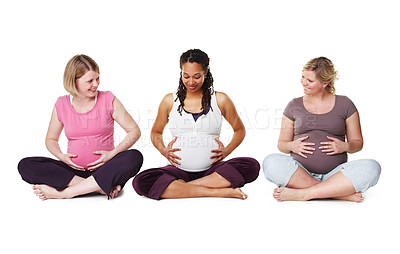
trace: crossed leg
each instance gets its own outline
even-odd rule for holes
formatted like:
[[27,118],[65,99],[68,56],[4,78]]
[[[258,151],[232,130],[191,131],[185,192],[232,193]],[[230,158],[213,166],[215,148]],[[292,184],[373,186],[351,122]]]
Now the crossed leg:
[[226,197],[242,199],[246,199],[247,195],[242,192],[240,188],[228,188],[232,184],[216,172],[204,177],[188,182],[181,180],[175,180],[171,182],[161,195],[161,198],[171,199],[176,198],[208,197]]
[[[67,199],[86,194],[91,193],[98,193],[106,195],[102,189],[98,185],[93,176],[87,178],[83,178],[78,176],[74,176],[68,185],[63,191],[59,191],[52,187],[47,185],[34,185],[33,188],[34,192],[41,200],[52,199]],[[119,185],[112,189],[109,195],[113,198],[117,197],[121,190],[121,186]]]
[[304,201],[314,199],[329,198],[357,202],[362,202],[363,198],[362,194],[356,191],[353,185],[347,177],[343,175],[343,173],[339,172],[330,177],[327,181],[321,182],[315,179],[299,166],[298,168],[291,178],[287,186],[274,189],[273,195],[276,200],[281,201]]

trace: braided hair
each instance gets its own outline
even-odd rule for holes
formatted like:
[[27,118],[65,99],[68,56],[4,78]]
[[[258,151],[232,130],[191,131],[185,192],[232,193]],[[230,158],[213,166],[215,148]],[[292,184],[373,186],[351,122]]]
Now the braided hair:
[[[204,114],[209,106],[212,111],[211,102],[211,96],[214,92],[213,83],[213,78],[209,66],[209,59],[208,55],[204,52],[198,49],[192,49],[183,53],[180,58],[180,65],[181,71],[184,64],[188,62],[201,64],[202,70],[206,72],[205,78],[201,88],[203,96],[202,97],[202,105],[201,109]],[[184,101],[186,97],[187,89],[182,80],[182,72],[179,81],[179,85],[177,93],[176,92],[177,97],[175,101],[179,99],[180,103],[178,107],[178,111],[182,116],[182,112],[184,105]]]

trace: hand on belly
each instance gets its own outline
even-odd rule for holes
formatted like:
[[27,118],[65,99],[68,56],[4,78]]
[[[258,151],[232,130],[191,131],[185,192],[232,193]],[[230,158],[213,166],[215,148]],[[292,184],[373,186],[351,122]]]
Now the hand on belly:
[[216,164],[218,162],[222,161],[227,155],[227,151],[222,142],[217,138],[215,138],[215,140],[218,144],[218,149],[211,150],[212,153],[216,153],[214,155],[209,158],[211,159],[216,159],[210,164]]
[[[304,145],[309,149],[303,148],[303,155],[307,154],[307,156],[303,156],[298,153],[292,152],[292,156],[306,168],[309,172],[324,174],[329,172],[337,166],[347,161],[347,153],[341,150],[340,145],[337,147],[335,146],[341,142],[345,143],[335,138],[328,139],[326,133],[318,131],[314,131],[307,134],[308,136],[298,138],[297,141],[304,140],[310,141],[305,143],[322,144],[316,149],[310,145]],[[325,141],[330,140],[332,141]]]
[[[177,137],[176,143],[172,147],[180,150],[175,150],[174,154],[181,159],[180,164],[176,167],[189,171],[202,171],[208,169],[215,160],[222,160],[221,154],[219,149],[220,147],[219,143],[216,141],[214,137],[203,137],[195,136],[189,137],[186,136],[182,137]],[[218,152],[211,152],[216,151]]]
[[94,154],[92,154],[94,153],[89,151],[84,153],[80,152],[76,157],[72,158],[72,161],[76,164],[86,169],[86,171],[89,167],[88,164],[92,163],[100,158],[100,155]]
[[299,155],[304,158],[309,158],[304,154],[307,154],[312,155],[314,150],[316,149],[312,146],[316,146],[314,142],[305,142],[309,137],[310,136],[306,136],[297,139],[292,142],[292,152]]
[[88,164],[87,166],[89,171],[93,171],[97,169],[103,165],[112,158],[113,158],[114,155],[109,151],[96,151],[92,153],[96,155],[100,155],[100,158],[93,162]]
[[347,143],[340,140],[339,139],[328,136],[327,135],[327,139],[332,140],[330,141],[320,142],[321,146],[319,148],[322,152],[328,154],[326,155],[331,155],[338,154],[346,152],[347,148]]
[[162,152],[163,156],[167,158],[167,159],[173,166],[178,167],[181,163],[177,160],[181,160],[181,157],[178,156],[174,153],[182,150],[179,148],[173,148],[173,146],[177,139],[177,137],[175,137]]

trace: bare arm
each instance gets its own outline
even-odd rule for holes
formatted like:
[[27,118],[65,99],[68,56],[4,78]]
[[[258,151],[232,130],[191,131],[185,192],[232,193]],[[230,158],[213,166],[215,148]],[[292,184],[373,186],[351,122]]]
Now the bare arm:
[[363,147],[363,138],[361,128],[359,114],[357,110],[356,112],[347,119],[346,120],[346,129],[347,143],[348,143],[347,147],[345,151],[349,153],[354,153],[360,151]]
[[290,120],[290,119],[283,115],[281,124],[280,135],[278,141],[278,149],[283,153],[289,153],[292,151],[291,142],[293,141],[294,135],[294,122]]
[[125,138],[111,151],[96,151],[93,153],[101,155],[100,159],[87,165],[89,170],[93,170],[105,164],[109,160],[119,153],[128,149],[140,138],[141,132],[137,124],[132,117],[126,110],[121,102],[115,97],[113,101],[113,111],[112,118],[125,130],[126,134]]
[[120,152],[124,151],[130,148],[134,144],[135,144],[140,137],[141,136],[141,132],[139,127],[135,121],[132,117],[126,110],[121,102],[116,98],[115,98],[113,102],[113,109],[114,107],[112,118],[125,130],[126,134],[125,138],[118,144],[112,152],[114,156]]
[[306,154],[313,154],[314,148],[315,143],[307,142],[304,141],[309,138],[307,136],[294,140],[294,122],[292,121],[283,114],[280,135],[278,142],[278,149],[284,153],[288,153],[292,152],[297,154],[305,158],[307,158]]
[[58,120],[56,108],[54,106],[48,129],[45,142],[47,148],[49,152],[59,159],[61,161],[67,164],[71,167],[78,170],[84,170],[84,168],[80,166],[79,166],[72,162],[71,158],[75,157],[78,155],[70,154],[63,154],[60,148],[58,143],[60,135],[64,127],[62,123]]
[[63,129],[63,125],[59,120],[58,121],[56,108],[54,106],[52,113],[47,133],[45,143],[47,148],[49,152],[59,159],[60,159],[63,154],[60,148],[58,143],[60,135]]
[[158,110],[157,116],[153,125],[151,132],[151,140],[156,149],[162,154],[164,155],[164,151],[166,147],[163,141],[163,133],[164,129],[168,122],[168,117],[173,105],[173,95],[171,94],[167,94],[163,99],[160,104]]
[[219,149],[213,150],[211,151],[217,154],[210,156],[217,159],[211,164],[217,163],[216,162],[220,161],[226,157],[240,145],[246,135],[246,131],[244,125],[239,116],[233,102],[225,93],[219,92],[216,95],[217,103],[220,110],[225,119],[226,119],[233,129],[234,133],[232,138],[229,144],[225,148],[223,145],[218,139],[217,141],[220,145]]
[[161,102],[159,106],[157,116],[152,128],[151,133],[151,140],[156,149],[173,165],[176,166],[180,164],[177,160],[182,159],[173,153],[176,151],[182,150],[177,148],[172,148],[173,143],[176,141],[176,137],[169,143],[167,147],[165,145],[163,139],[163,133],[164,129],[168,122],[168,118],[173,106],[173,94],[171,93],[165,96]]

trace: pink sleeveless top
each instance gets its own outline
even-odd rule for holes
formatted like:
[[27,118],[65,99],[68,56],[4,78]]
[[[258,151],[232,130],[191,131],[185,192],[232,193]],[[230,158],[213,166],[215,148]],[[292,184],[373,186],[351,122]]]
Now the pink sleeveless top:
[[63,123],[66,136],[68,140],[68,148],[67,152],[78,156],[71,160],[78,165],[87,168],[87,164],[92,163],[101,157],[92,153],[95,151],[99,151],[101,150],[110,151],[114,149],[114,119],[112,118],[113,110],[113,101],[115,96],[109,91],[103,92],[98,90],[97,100],[94,107],[89,112],[83,113],[76,112],[72,107],[69,95],[59,97],[55,105],[59,122]]

